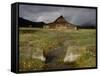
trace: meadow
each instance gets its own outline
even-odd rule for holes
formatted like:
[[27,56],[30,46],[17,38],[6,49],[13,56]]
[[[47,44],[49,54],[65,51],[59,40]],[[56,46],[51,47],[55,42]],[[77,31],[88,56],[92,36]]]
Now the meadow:
[[[83,68],[96,67],[96,29],[88,29],[70,30],[61,30],[45,29],[27,28],[19,28],[19,71],[36,71],[45,70],[60,69],[64,69],[79,68]],[[51,63],[46,63],[45,60],[46,60],[43,54],[43,52],[44,50],[46,54],[51,54],[55,52],[53,51],[57,52],[57,57],[56,57],[50,61],[49,62]]]

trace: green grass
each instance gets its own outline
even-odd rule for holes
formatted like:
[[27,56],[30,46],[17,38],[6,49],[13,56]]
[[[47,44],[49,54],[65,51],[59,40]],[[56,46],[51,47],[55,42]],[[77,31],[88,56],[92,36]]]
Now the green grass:
[[[76,60],[72,62],[63,62],[63,58],[64,56],[60,59],[59,57],[58,63],[55,63],[53,64],[57,64],[59,63],[64,65],[60,66],[62,65],[60,65],[59,69],[64,66],[64,67],[77,68],[91,67],[95,67],[96,65],[96,61],[95,57],[96,59],[95,53],[96,55],[96,49],[95,51],[96,45],[96,30],[94,29],[81,29],[77,31],[73,30],[55,30],[39,29],[33,29],[35,28],[28,29],[24,28],[20,28],[19,31],[19,44],[20,48],[19,46],[20,52],[19,50],[20,55],[19,59],[20,65],[19,63],[20,67],[19,70],[22,71],[28,71],[32,70],[30,71],[41,70],[45,70],[44,67],[44,65],[46,65],[44,62],[38,59],[35,59],[31,57],[36,54],[37,56],[37,54],[41,56],[42,54],[41,50],[42,51],[45,50],[47,54],[50,50],[51,49],[53,49],[59,46],[62,46],[62,43],[66,52],[69,48],[69,47],[72,48],[71,52],[76,54],[80,54],[80,57]],[[50,66],[53,65],[52,63]],[[74,49],[75,47],[76,49],[76,50]],[[48,70],[50,68],[49,66]],[[38,49],[40,50],[37,50]],[[56,65],[55,66],[56,68]],[[58,67],[57,68],[58,70]]]

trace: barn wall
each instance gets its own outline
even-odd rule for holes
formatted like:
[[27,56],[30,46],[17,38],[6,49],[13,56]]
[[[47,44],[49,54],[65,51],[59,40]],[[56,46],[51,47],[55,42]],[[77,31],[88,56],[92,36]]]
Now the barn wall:
[[77,27],[74,26],[69,24],[63,23],[64,24],[59,23],[61,24],[53,23],[51,23],[47,25],[46,24],[45,28],[54,29],[73,29],[77,30]]

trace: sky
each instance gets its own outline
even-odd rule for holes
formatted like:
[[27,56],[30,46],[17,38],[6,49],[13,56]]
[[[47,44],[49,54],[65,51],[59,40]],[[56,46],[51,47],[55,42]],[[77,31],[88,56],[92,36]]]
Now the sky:
[[19,17],[21,17],[28,20],[35,22],[40,22],[51,23],[57,19],[58,17],[62,15],[65,19],[67,21],[73,24],[80,25],[94,25],[95,27],[96,23],[96,9],[92,8],[91,9],[89,8],[83,8],[69,7],[62,7],[58,6],[60,7],[51,6],[47,6],[33,5],[21,5],[23,4],[19,5]]

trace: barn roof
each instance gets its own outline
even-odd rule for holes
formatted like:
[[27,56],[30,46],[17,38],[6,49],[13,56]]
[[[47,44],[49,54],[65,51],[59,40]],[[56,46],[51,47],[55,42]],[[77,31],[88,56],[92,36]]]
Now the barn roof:
[[59,16],[56,20],[51,23],[46,24],[48,25],[57,24],[55,23],[59,24],[66,23],[66,24],[70,24],[70,26],[77,26],[65,20],[65,19],[62,15],[60,16]]
[[62,15],[61,16],[57,18],[54,22],[57,23],[68,23]]

